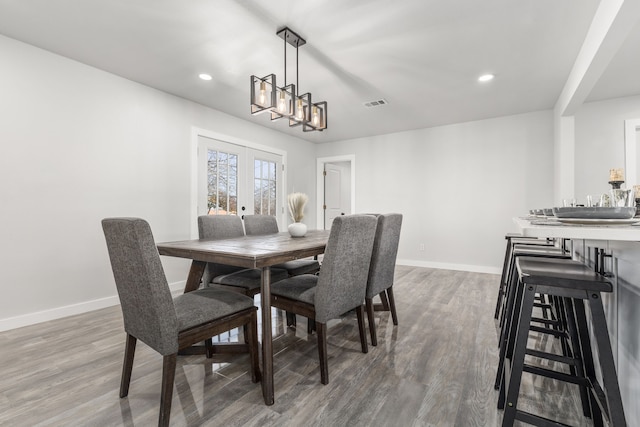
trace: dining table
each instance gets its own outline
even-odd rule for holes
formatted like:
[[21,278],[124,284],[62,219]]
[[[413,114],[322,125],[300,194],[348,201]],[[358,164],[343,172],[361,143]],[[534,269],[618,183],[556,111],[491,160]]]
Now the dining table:
[[262,329],[262,389],[264,400],[267,405],[274,405],[273,343],[271,313],[271,266],[284,262],[324,254],[329,235],[329,230],[308,230],[304,237],[292,237],[287,231],[275,234],[245,236],[218,240],[200,239],[158,243],[157,247],[160,255],[190,259],[192,260],[184,289],[185,293],[198,289],[207,264],[212,263],[226,264],[251,269],[261,269],[261,294],[260,298]]

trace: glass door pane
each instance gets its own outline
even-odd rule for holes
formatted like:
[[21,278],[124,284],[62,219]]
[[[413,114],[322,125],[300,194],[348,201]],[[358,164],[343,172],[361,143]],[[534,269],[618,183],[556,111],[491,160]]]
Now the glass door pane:
[[207,148],[207,213],[216,215],[237,214],[238,194],[238,155],[217,150],[212,148]]
[[254,186],[253,190],[254,198],[254,213],[257,214],[277,216],[277,183],[278,183],[276,171],[277,162],[255,158],[254,161]]

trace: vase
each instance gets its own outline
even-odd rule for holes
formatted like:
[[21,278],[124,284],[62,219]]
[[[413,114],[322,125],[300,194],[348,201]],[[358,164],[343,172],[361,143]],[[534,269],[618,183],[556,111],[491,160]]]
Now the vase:
[[291,236],[294,237],[302,237],[306,234],[307,230],[307,225],[301,222],[296,222],[294,223],[293,223],[288,226],[288,230]]

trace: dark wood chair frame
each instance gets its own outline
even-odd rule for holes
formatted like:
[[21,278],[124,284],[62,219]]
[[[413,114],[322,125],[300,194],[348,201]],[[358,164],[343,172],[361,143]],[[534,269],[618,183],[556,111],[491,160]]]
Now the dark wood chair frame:
[[[272,294],[271,297],[271,305],[277,308],[312,319],[316,318],[315,307],[311,304]],[[314,324],[316,330],[320,365],[321,379],[321,383],[326,385],[329,381],[328,366],[327,341],[327,328],[326,324],[315,321]],[[364,319],[364,306],[360,305],[355,309],[358,321],[359,333],[362,353],[368,352]]]
[[[214,353],[250,353],[250,370],[252,382],[256,383],[262,380],[259,365],[257,329],[257,307],[252,307],[219,319],[179,332],[178,339],[179,350],[190,348],[193,344],[204,341],[207,343],[207,357],[211,358]],[[177,357],[177,353],[163,356],[163,366],[160,410],[158,426],[169,426]],[[128,395],[137,338],[127,333],[124,361],[119,395],[121,399]],[[248,343],[242,344],[211,344],[211,337],[245,325],[248,337]]]

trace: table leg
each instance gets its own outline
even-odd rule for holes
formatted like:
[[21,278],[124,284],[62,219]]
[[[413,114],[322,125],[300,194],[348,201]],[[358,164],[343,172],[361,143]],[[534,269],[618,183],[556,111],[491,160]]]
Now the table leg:
[[190,269],[185,286],[184,293],[187,293],[198,289],[207,264],[206,262],[193,260]]
[[261,295],[262,327],[262,358],[263,362],[262,383],[263,398],[267,405],[274,405],[274,389],[273,366],[272,330],[271,319],[270,290],[270,267],[263,267],[261,277]]

